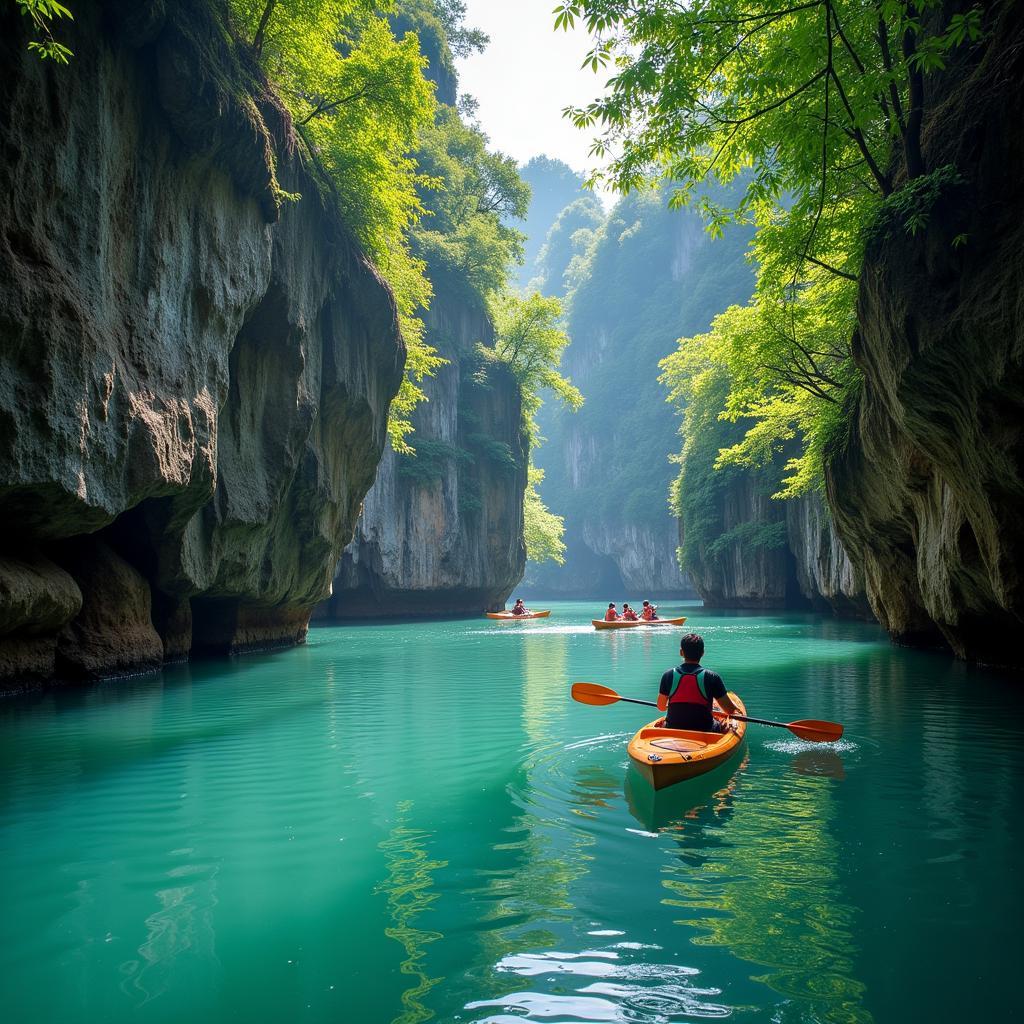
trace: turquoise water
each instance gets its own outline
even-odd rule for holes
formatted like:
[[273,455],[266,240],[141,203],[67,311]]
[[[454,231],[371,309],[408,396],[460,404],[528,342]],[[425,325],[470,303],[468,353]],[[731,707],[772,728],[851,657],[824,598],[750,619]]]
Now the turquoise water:
[[678,630],[594,633],[587,621],[600,605],[560,604],[549,620],[505,625],[484,620],[316,628],[300,650],[171,669],[160,675],[0,704],[0,864],[5,889],[0,929],[0,1006],[6,1022],[494,1022],[669,1022],[708,1018],[782,1022],[1010,1019],[1020,1004],[1023,896],[1016,872],[1024,839],[1024,704],[1019,681],[891,647],[877,628],[808,616],[688,613],[708,644],[707,660],[758,716],[841,720],[848,732],[834,747],[811,746],[780,730],[751,726],[739,761],[656,802],[627,768],[625,741],[652,713],[636,706],[584,707],[567,699],[571,680],[606,681],[624,694],[653,698],[660,673],[674,663]]

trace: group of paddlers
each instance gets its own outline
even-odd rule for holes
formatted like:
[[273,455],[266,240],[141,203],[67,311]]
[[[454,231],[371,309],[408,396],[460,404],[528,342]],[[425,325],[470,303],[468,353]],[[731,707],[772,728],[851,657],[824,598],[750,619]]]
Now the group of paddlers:
[[621,614],[617,612],[615,602],[610,602],[604,617],[605,621],[658,621],[657,607],[645,599],[639,613],[627,603],[623,603]]

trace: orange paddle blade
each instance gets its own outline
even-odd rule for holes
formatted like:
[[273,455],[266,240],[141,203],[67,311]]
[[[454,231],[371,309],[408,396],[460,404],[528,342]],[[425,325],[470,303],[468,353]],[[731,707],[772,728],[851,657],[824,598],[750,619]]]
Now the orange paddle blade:
[[842,724],[825,721],[815,720],[801,720],[785,724],[792,733],[800,738],[813,742],[832,742],[841,738],[844,730]]
[[571,692],[572,698],[581,703],[598,706],[616,703],[621,698],[614,690],[600,684],[588,682],[577,682],[572,685]]

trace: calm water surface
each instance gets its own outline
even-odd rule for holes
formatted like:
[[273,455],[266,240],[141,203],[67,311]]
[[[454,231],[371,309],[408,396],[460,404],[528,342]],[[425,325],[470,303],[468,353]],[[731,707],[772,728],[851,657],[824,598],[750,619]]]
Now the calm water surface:
[[635,697],[654,697],[658,676],[676,660],[678,630],[595,633],[586,622],[601,606],[560,603],[549,620],[507,625],[482,621],[316,628],[302,650],[167,670],[163,675],[0,705],[0,1005],[5,1022],[476,1022],[669,1022],[711,1018],[787,1022],[1011,1020],[1020,1007],[1024,899],[1017,873],[1024,846],[1024,708],[1020,680],[967,669],[938,656],[892,649],[877,628],[811,617],[688,613],[709,644],[707,659],[759,716],[787,719],[818,717],[844,722],[847,736],[829,748],[802,743],[781,730],[752,726],[740,761],[657,802],[627,767],[625,740],[652,713],[634,706],[584,707],[567,699],[571,680],[601,681]]

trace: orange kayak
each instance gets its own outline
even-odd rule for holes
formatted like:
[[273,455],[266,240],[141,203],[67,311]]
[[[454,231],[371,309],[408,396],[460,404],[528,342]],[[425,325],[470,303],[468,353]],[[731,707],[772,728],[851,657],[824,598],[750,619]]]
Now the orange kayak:
[[550,610],[540,610],[517,615],[507,611],[495,613],[485,613],[486,617],[490,619],[507,621],[512,620],[516,621],[529,619],[544,618],[550,616]]
[[673,618],[653,620],[649,621],[641,620],[634,621],[624,620],[609,621],[605,620],[591,620],[595,629],[615,629],[639,627],[678,626],[684,624],[687,620],[687,616]]
[[[660,718],[641,728],[629,742],[627,750],[632,762],[654,789],[658,790],[712,771],[730,760],[739,750],[744,739],[747,722],[732,721],[729,731],[722,733],[669,729],[663,727],[664,718]],[[728,694],[741,714],[745,714],[745,706],[735,693]],[[716,709],[716,718],[727,718],[722,711]]]

